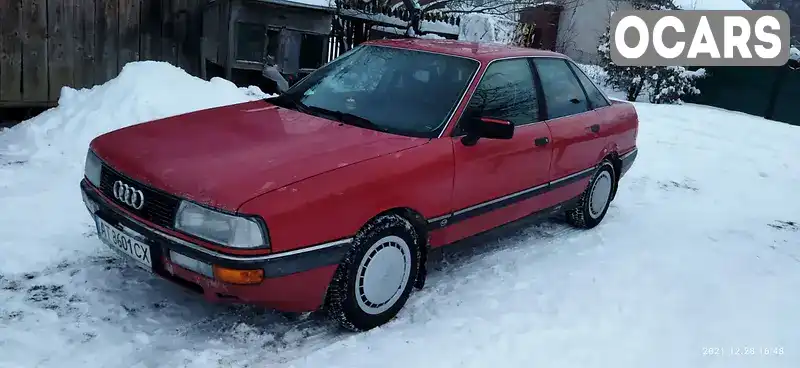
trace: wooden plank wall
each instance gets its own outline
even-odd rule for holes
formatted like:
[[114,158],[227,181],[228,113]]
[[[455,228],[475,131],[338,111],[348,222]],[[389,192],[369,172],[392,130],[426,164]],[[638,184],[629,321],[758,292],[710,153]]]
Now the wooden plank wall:
[[22,42],[22,53],[23,67],[21,71],[23,87],[22,92],[24,101],[37,101],[48,100],[48,46],[46,41],[47,31],[47,0],[22,0],[22,29],[24,30]]
[[202,32],[202,9],[207,0],[0,0],[0,106],[31,106],[56,104],[63,86],[82,88],[100,84],[115,77],[128,62],[143,60],[158,60],[170,62],[194,75],[200,75],[200,43]]
[[21,88],[22,82],[22,40],[23,36],[22,31],[22,1],[2,1],[0,4],[0,101],[7,99],[14,101],[22,100]]

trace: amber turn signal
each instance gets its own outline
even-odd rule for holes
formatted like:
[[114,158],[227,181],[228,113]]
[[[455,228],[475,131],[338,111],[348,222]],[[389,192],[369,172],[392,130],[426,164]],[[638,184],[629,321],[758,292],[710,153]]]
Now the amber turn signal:
[[257,284],[263,281],[264,277],[264,272],[262,269],[248,270],[243,270],[231,269],[218,266],[213,266],[215,278],[220,281],[233,284]]

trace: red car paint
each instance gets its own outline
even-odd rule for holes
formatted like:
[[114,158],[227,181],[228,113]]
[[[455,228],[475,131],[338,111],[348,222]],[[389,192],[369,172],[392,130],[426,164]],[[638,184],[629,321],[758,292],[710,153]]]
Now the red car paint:
[[[222,254],[248,256],[291,252],[340,239],[351,238],[376,215],[396,208],[436,225],[436,217],[459,214],[475,204],[486,203],[527,189],[541,187],[594,167],[607,157],[614,160],[635,150],[638,119],[633,105],[614,101],[609,105],[579,114],[519,127],[510,140],[483,139],[471,147],[461,143],[462,137],[451,135],[489,63],[498,59],[518,57],[566,58],[560,54],[537,50],[460,42],[415,39],[374,41],[366,44],[412,49],[471,58],[480,61],[480,68],[439,138],[414,138],[347,125],[259,101],[199,111],[121,129],[96,138],[90,147],[106,164],[141,184],[224,211],[261,216],[268,226],[270,245],[268,250],[237,250],[216,245],[149,222],[121,206],[95,187],[85,189],[115,211],[154,230]],[[289,311],[305,311],[319,308],[336,267],[332,264],[268,279],[257,285],[228,285],[174,265],[164,256],[165,277],[187,281],[199,287],[206,299],[258,304]],[[446,218],[428,231],[429,246],[437,248],[524,217],[576,197],[587,187],[588,176],[559,186],[537,195],[449,225]],[[545,136],[549,144],[540,147],[533,142]]]
[[141,182],[194,201],[234,212],[242,203],[255,196],[284,187],[295,182],[336,168],[419,145],[428,140],[383,133],[342,124],[270,105],[263,101],[257,101],[194,112],[113,131],[94,141],[92,147],[99,156],[116,169]]
[[193,283],[201,287],[203,297],[210,302],[232,302],[268,306],[275,309],[287,312],[304,312],[318,309],[321,302],[320,295],[324,294],[327,284],[335,273],[336,266],[327,266],[278,278],[269,278],[257,285],[236,285],[226,284],[185,269],[173,264],[166,258],[162,258],[173,277]]

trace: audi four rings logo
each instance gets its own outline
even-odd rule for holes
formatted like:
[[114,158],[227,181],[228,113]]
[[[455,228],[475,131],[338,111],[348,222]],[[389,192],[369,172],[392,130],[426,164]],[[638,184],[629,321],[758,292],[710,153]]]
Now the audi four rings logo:
[[116,199],[138,210],[142,208],[144,204],[145,200],[143,192],[118,180],[113,185],[113,194]]

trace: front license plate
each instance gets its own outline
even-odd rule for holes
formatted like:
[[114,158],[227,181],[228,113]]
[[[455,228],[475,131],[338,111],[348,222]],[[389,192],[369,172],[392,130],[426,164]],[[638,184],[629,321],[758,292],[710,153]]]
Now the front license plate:
[[113,249],[133,259],[138,266],[150,270],[152,269],[151,249],[148,245],[130,236],[96,216],[98,235],[101,240]]

